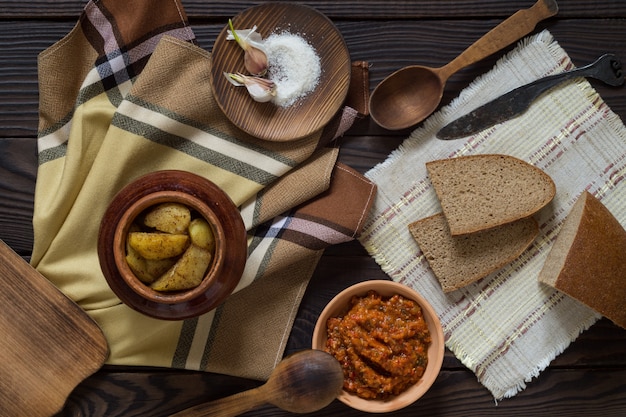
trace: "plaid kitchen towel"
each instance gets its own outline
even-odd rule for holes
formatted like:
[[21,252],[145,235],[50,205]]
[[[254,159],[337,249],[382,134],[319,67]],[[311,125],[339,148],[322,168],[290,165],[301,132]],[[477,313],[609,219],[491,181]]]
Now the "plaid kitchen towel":
[[[466,138],[452,141],[440,141],[434,136],[440,128],[462,115],[512,89],[541,77],[573,68],[570,58],[549,33],[545,31],[524,40],[489,72],[476,80],[451,103],[432,116],[419,128],[384,162],[365,174],[379,186],[376,200],[360,238],[362,244],[393,280],[409,285],[426,297],[438,313],[444,328],[446,344],[497,399],[513,396],[521,390],[581,333],[599,318],[598,314],[575,300],[538,282],[538,274],[566,216],[582,190],[589,190],[626,226],[626,128],[586,80],[580,78],[562,85],[539,98],[524,115]],[[539,167],[553,178],[557,191],[555,200],[536,215],[541,233],[527,251],[501,270],[465,288],[445,294],[407,228],[409,223],[442,210],[424,167],[427,161],[466,155],[486,153],[510,154]]]
[[[96,320],[103,330],[110,347],[109,364],[162,366],[210,371],[264,380],[281,358],[301,297],[325,246],[354,239],[362,224],[375,192],[375,185],[352,169],[337,162],[338,149],[323,147],[327,140],[343,132],[355,118],[358,110],[349,106],[337,115],[337,122],[304,138],[290,142],[268,142],[248,135],[227,121],[212,97],[210,85],[210,54],[198,46],[179,0],[105,0],[88,2],[76,26],[68,35],[39,55],[40,119],[38,145],[39,166],[35,197],[33,265]],[[172,321],[151,319],[127,307],[112,293],[101,272],[96,248],[100,219],[116,192],[141,175],[162,169],[181,169],[204,176],[220,186],[240,208],[249,236],[249,250],[244,274],[235,294],[218,308],[195,319]]]

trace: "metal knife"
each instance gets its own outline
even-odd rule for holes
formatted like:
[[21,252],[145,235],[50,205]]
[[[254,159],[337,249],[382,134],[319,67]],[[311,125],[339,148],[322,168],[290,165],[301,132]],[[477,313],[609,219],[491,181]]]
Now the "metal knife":
[[494,125],[501,123],[519,116],[525,112],[535,99],[547,91],[567,80],[578,77],[591,77],[612,86],[619,86],[624,84],[624,76],[621,63],[615,55],[605,54],[589,65],[569,71],[542,78],[513,90],[457,119],[444,127],[436,134],[437,138],[445,140],[456,139],[472,135]]

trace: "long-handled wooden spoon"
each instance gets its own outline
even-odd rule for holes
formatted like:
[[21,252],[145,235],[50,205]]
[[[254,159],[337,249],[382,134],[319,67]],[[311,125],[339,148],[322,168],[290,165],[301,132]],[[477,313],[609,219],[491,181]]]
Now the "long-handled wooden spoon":
[[270,376],[267,382],[260,387],[217,400],[195,406],[172,415],[171,417],[199,417],[206,416],[221,417],[236,416],[265,403],[269,403],[287,411],[298,413],[314,412],[330,404],[340,393],[343,385],[343,372],[338,361],[328,353],[320,350],[305,350],[289,356],[279,363]]
[[442,98],[445,84],[450,76],[465,67],[481,60],[518,40],[532,31],[540,21],[552,16],[558,12],[558,6],[555,0],[538,0],[531,8],[518,11],[486,34],[468,48],[456,58],[441,68],[433,68],[422,66],[408,66],[393,73],[386,78],[376,87],[371,96],[369,106],[370,114],[374,121],[383,127],[392,130],[407,128],[420,122],[430,115],[438,106]]

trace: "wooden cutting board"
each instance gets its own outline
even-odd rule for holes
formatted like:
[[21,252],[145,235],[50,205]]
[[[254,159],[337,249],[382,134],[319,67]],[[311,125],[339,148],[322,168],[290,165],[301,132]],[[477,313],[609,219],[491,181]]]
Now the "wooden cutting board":
[[109,352],[105,337],[95,322],[76,304],[62,293],[44,277],[0,240],[0,416],[50,416],[60,411],[72,390],[83,380],[102,366]]

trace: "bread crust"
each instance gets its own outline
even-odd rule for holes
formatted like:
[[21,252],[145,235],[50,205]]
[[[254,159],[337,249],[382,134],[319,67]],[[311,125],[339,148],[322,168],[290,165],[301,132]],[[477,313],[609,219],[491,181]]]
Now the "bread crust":
[[626,230],[606,207],[596,198],[585,190],[580,196],[565,220],[557,238],[547,257],[538,279],[580,301],[606,317],[622,328],[626,328]]

